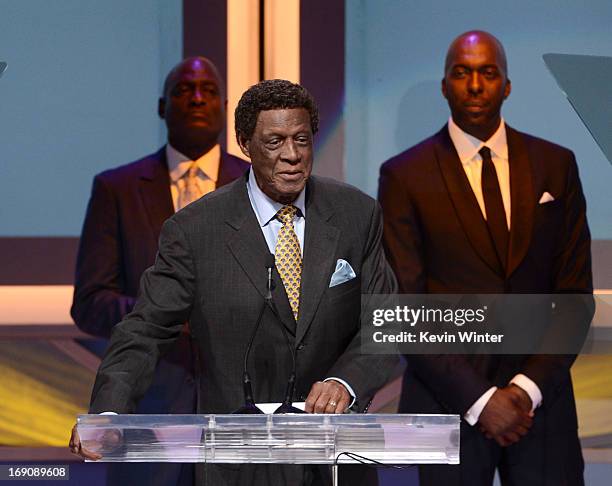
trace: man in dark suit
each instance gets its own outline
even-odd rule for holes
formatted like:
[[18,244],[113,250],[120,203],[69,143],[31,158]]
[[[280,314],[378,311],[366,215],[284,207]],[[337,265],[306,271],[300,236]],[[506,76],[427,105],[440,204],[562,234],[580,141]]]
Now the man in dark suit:
[[[585,204],[574,154],[567,149],[509,128],[501,117],[501,105],[511,90],[504,49],[497,39],[484,31],[472,31],[461,35],[449,46],[441,88],[452,112],[448,124],[435,135],[386,162],[381,169],[379,196],[385,220],[385,246],[402,293],[580,293],[592,294],[590,243]],[[421,485],[491,485],[497,467],[504,485],[582,485],[583,462],[578,438],[576,413],[569,370],[576,356],[541,355],[409,356],[399,411],[414,413],[456,413],[462,415],[461,466],[429,466],[420,468]],[[588,305],[568,308],[564,300],[553,325],[576,327],[576,335],[583,336],[592,316],[592,307]]]
[[[243,356],[267,291],[267,263],[274,254],[272,298],[276,312],[266,307],[255,339],[249,364],[256,402],[282,402],[292,364],[290,346],[295,350],[297,367],[295,399],[306,401],[306,412],[343,413],[348,407],[364,412],[377,389],[383,385],[393,365],[393,358],[363,355],[360,350],[360,294],[394,292],[396,285],[382,248],[382,222],[378,203],[356,189],[332,180],[311,176],[313,157],[313,136],[318,126],[317,108],[310,94],[301,86],[281,80],[259,82],[244,94],[236,110],[236,128],[239,145],[252,162],[252,169],[241,179],[197,201],[167,220],[162,229],[156,265],[143,274],[140,297],[133,312],[114,328],[109,351],[101,364],[92,395],[91,412],[129,413],[149,385],[157,358],[179,337],[183,322],[188,320],[200,353],[201,398],[199,413],[231,413],[244,403],[242,382]],[[198,468],[200,475],[195,484],[235,485],[254,484],[329,484],[326,469],[297,466],[207,466]],[[74,434],[71,443],[72,451],[86,455]]]
[[[205,58],[195,57],[186,59],[173,68],[166,78],[163,94],[158,103],[158,114],[167,123],[168,143],[157,152],[134,162],[99,174],[95,178],[81,237],[77,263],[74,298],[71,313],[77,326],[84,331],[96,336],[108,338],[114,326],[133,308],[142,272],[154,263],[162,223],[177,210],[204,194],[241,176],[249,167],[248,163],[221,150],[217,141],[225,123],[225,101],[223,84],[215,66]],[[196,387],[194,383],[194,356],[186,326],[180,338],[158,366],[153,387],[135,410],[141,413],[194,413],[196,405]],[[109,484],[146,484],[174,485],[181,469],[177,467],[154,468],[147,465],[111,466],[108,471]]]

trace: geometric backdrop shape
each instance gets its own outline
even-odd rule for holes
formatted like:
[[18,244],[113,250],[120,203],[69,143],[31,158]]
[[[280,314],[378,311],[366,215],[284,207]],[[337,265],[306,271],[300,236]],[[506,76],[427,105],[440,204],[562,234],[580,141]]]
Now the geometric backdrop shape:
[[545,63],[573,108],[577,113],[604,154],[612,165],[612,57],[581,55],[557,54],[549,53],[542,55]]

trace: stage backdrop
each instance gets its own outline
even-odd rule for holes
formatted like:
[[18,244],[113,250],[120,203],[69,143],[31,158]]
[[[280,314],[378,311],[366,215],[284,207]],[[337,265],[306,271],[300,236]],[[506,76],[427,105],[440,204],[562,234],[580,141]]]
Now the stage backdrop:
[[162,125],[156,116],[156,103],[165,74],[181,58],[182,40],[182,2],[159,0],[64,0],[50,2],[46,0],[0,0],[0,60],[8,62],[8,68],[0,81],[0,236],[79,236],[93,176],[97,172],[127,162],[157,149],[162,142]]
[[376,193],[379,166],[385,160],[439,130],[449,116],[446,100],[441,96],[440,87],[446,50],[453,38],[466,30],[479,29],[490,31],[502,41],[506,49],[513,90],[502,110],[506,120],[512,126],[571,148],[576,154],[588,204],[588,215],[594,239],[612,240],[612,196],[609,188],[612,181],[612,167],[570,105],[542,60],[544,52],[612,56],[612,3],[608,0],[590,0],[585,3],[568,0],[537,2],[522,0],[507,2],[484,0],[442,1],[362,0],[346,3],[346,168],[347,180],[372,194]]

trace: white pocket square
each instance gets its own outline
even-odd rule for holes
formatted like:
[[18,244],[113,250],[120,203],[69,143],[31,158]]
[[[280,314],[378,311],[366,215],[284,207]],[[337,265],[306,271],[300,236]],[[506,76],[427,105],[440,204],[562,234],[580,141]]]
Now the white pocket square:
[[543,204],[554,201],[555,200],[553,196],[548,192],[544,192],[541,197],[539,201],[539,204]]
[[347,261],[343,259],[338,259],[337,261],[335,270],[331,278],[329,286],[330,288],[339,285],[348,281],[356,277],[355,272]]

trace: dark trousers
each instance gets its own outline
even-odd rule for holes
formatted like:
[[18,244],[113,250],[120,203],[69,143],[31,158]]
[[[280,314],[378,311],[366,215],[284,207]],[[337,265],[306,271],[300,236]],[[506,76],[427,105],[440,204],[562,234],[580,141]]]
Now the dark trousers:
[[[269,485],[278,486],[332,486],[331,467],[324,465],[260,465],[217,464],[213,465],[196,465],[196,486],[265,486]],[[338,477],[340,486],[378,486],[377,468],[357,465],[340,466]]]
[[460,465],[453,466],[441,465],[419,466],[420,486],[492,486],[496,468],[503,486],[584,486],[583,472],[584,466],[577,430],[562,430],[564,424],[559,424],[559,430],[555,430],[551,433],[535,427],[517,443],[505,448],[499,447],[494,440],[486,438],[476,427],[472,427],[462,422],[461,427]]

